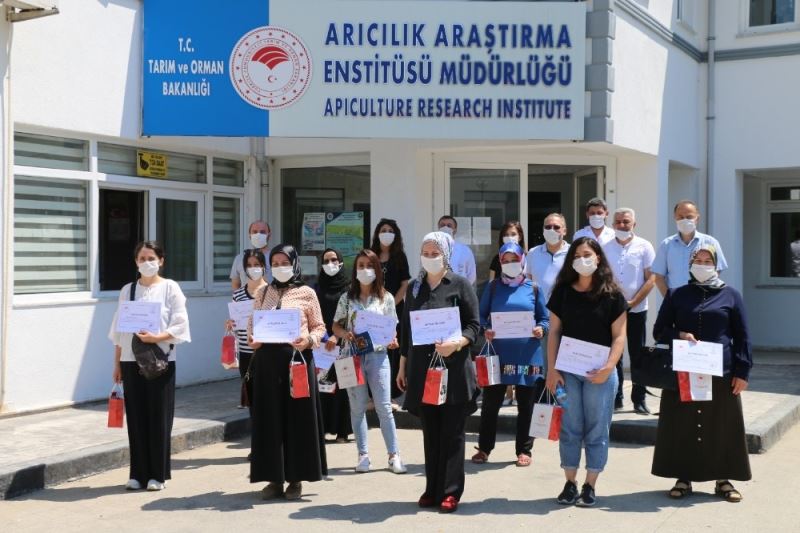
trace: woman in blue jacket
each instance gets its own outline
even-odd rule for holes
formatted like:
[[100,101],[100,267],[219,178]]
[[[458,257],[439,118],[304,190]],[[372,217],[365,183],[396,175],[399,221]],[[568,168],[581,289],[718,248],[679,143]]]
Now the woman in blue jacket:
[[[517,402],[516,465],[522,467],[531,465],[533,439],[529,434],[533,406],[543,389],[544,381],[542,370],[544,362],[540,340],[549,328],[549,315],[543,297],[531,281],[523,275],[524,251],[517,243],[507,243],[500,248],[499,257],[502,272],[500,278],[492,281],[485,288],[480,302],[479,315],[487,341],[491,342],[500,359],[501,384],[484,387],[483,395],[478,452],[471,458],[474,463],[482,464],[486,462],[495,445],[498,413],[508,385],[516,386]],[[529,338],[495,339],[495,333],[491,326],[490,315],[494,312],[515,312],[526,311],[534,314],[535,325]]]

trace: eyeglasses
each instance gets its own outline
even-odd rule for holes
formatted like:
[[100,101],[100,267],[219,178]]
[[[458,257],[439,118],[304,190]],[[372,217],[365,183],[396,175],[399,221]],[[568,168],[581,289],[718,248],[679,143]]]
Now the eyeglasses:
[[563,228],[559,225],[549,224],[551,225],[544,225],[543,228],[546,229],[555,230],[557,231]]

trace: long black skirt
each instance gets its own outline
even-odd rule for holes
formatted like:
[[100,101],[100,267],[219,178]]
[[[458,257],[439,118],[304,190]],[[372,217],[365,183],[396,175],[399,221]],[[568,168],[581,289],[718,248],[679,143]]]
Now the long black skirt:
[[313,357],[310,349],[301,354],[306,363],[311,397],[298,399],[291,398],[289,390],[289,365],[293,351],[291,346],[283,344],[265,344],[254,353],[251,371],[251,381],[253,379],[251,457],[250,482],[279,482],[318,481],[327,475],[327,467],[323,427]]
[[712,401],[694,402],[681,402],[678,391],[662,390],[657,435],[652,468],[652,474],[657,476],[690,481],[735,480],[745,481],[751,479],[751,475],[742,410],[741,396],[734,396],[731,391],[731,377],[714,377],[712,383]]

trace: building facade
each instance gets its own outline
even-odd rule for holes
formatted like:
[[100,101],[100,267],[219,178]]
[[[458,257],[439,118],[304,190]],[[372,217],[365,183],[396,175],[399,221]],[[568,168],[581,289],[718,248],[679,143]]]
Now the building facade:
[[[316,216],[358,213],[365,244],[380,217],[395,218],[402,230],[412,270],[418,270],[418,243],[445,212],[460,218],[459,237],[471,246],[478,262],[478,289],[485,284],[502,223],[520,219],[530,246],[541,242],[541,221],[548,212],[564,212],[571,232],[585,225],[582,206],[592,196],[604,196],[611,210],[623,206],[636,209],[639,235],[655,243],[676,232],[671,207],[680,198],[696,199],[701,211],[700,229],[719,238],[730,266],[722,278],[744,292],[755,347],[800,352],[800,330],[791,306],[800,296],[800,159],[791,131],[800,120],[800,38],[800,8],[792,1],[595,0],[586,2],[584,137],[577,141],[461,139],[455,129],[449,139],[141,137],[143,1],[63,2],[58,15],[36,20],[0,23],[3,127],[2,249],[0,309],[0,412],[22,412],[102,398],[110,387],[113,351],[107,335],[121,285],[134,277],[133,246],[141,237],[164,240],[168,276],[179,281],[187,295],[193,342],[178,348],[178,383],[183,385],[230,377],[217,360],[230,293],[228,274],[233,257],[247,245],[247,222],[264,217],[273,226],[271,243],[290,242],[305,247],[303,266],[309,273],[318,270],[319,240],[307,233]],[[170,168],[164,177],[142,177],[140,159],[155,160],[166,155]],[[651,321],[659,300],[651,295]]]

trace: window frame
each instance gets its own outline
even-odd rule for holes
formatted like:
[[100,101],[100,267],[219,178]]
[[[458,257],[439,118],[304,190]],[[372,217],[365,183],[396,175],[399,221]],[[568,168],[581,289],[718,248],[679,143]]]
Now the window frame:
[[762,219],[764,251],[761,263],[761,284],[769,286],[800,287],[800,278],[786,277],[775,277],[771,275],[772,243],[772,229],[771,222],[772,214],[783,213],[800,213],[800,200],[771,200],[771,189],[778,187],[800,187],[800,171],[798,177],[776,180],[764,180],[762,192],[765,206]]
[[[251,157],[245,154],[234,154],[209,150],[203,151],[167,145],[157,146],[136,143],[126,139],[114,138],[110,139],[31,127],[18,129],[14,133],[60,137],[89,142],[89,170],[66,170],[12,164],[11,180],[18,176],[35,178],[78,180],[87,183],[87,200],[88,290],[84,291],[23,294],[12,294],[13,305],[20,308],[95,302],[118,298],[118,290],[101,290],[99,280],[99,198],[101,189],[112,189],[145,192],[144,234],[149,238],[155,230],[150,223],[150,210],[155,208],[155,197],[164,196],[181,199],[180,195],[184,192],[187,200],[199,194],[202,198],[202,206],[198,213],[200,246],[198,250],[198,282],[178,282],[187,294],[202,295],[221,295],[230,291],[229,283],[213,282],[213,269],[205,268],[213,259],[213,240],[209,245],[209,240],[213,234],[213,197],[218,196],[233,197],[239,200],[240,222],[239,237],[242,241],[246,232],[246,223],[248,180]],[[107,143],[157,151],[175,152],[205,157],[206,183],[193,183],[104,173],[98,171],[98,143]],[[213,184],[213,161],[215,157],[230,160],[241,160],[244,165],[244,182],[242,187]],[[12,252],[8,267],[13,269],[14,259]]]
[[791,32],[800,30],[800,2],[795,0],[795,6],[794,21],[783,23],[769,24],[758,26],[750,26],[750,0],[740,0],[740,22],[739,37],[753,36],[786,32]]

